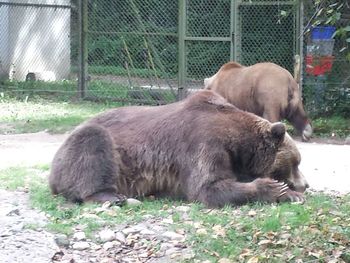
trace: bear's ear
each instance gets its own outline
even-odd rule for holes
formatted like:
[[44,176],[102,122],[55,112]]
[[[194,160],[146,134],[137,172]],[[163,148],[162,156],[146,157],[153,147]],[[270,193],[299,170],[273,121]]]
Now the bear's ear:
[[273,136],[273,137],[281,139],[283,139],[285,135],[286,131],[286,129],[284,124],[280,122],[275,122],[277,123],[273,123],[271,127],[271,132]]

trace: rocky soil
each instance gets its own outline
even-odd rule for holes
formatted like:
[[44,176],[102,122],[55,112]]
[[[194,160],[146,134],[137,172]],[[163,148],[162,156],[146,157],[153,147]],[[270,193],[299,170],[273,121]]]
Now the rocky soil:
[[0,262],[30,262],[34,261],[39,263],[44,262],[49,262],[52,257],[59,249],[57,245],[54,241],[54,236],[43,229],[48,221],[44,214],[30,208],[28,201],[28,194],[20,191],[13,192],[0,189]]
[[[186,237],[184,232],[174,232],[171,228],[172,218],[159,218],[144,214],[142,223],[132,224],[124,224],[113,227],[107,227],[99,231],[93,239],[89,239],[84,233],[84,225],[76,226],[72,239],[63,234],[52,234],[44,230],[48,220],[45,214],[30,207],[28,193],[20,191],[7,191],[0,188],[0,262],[18,262],[25,263],[33,261],[37,263],[52,262],[64,262],[68,263],[79,262],[83,263],[104,262],[176,262],[194,257],[193,251],[184,244]],[[102,220],[95,214],[102,212],[117,213],[118,207],[110,207],[107,202],[94,213],[86,213],[81,216]],[[188,217],[187,212],[191,208],[186,206],[178,206],[176,211],[181,213],[184,220]],[[140,205],[139,201],[130,198],[129,205]]]

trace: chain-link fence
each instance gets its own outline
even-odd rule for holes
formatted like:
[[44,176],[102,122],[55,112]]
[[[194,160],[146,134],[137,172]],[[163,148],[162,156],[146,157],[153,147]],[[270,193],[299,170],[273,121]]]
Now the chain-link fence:
[[[177,1],[141,0],[110,1],[106,0],[59,0],[55,1],[41,0],[34,4],[25,0],[8,0],[0,2],[0,66],[1,88],[25,92],[52,91],[96,100],[103,99],[114,100],[136,104],[162,104],[174,101],[186,95],[186,89],[197,89],[203,87],[203,79],[213,74],[227,61],[234,60],[244,65],[249,65],[264,61],[274,62],[286,68],[293,74],[293,58],[295,54],[303,54],[303,94],[308,111],[314,114],[321,112],[345,114],[349,112],[349,62],[341,52],[345,44],[335,37],[332,58],[332,68],[324,74],[316,74],[309,68],[319,63],[316,57],[310,57],[310,39],[308,33],[304,32],[315,11],[311,1],[304,1],[304,18],[300,0],[281,0],[277,1],[263,0],[181,0]],[[342,13],[346,13],[348,7],[344,4]],[[350,20],[341,20],[344,26]],[[50,82],[42,82],[37,80],[50,80]]]
[[[289,69],[293,69],[293,57],[298,47],[298,43],[296,39],[299,9],[296,1],[276,1],[190,0],[173,1],[139,0],[127,0],[122,2],[98,1],[92,1],[87,4],[87,53],[89,81],[86,86],[84,96],[92,98],[111,98],[122,101],[137,103],[146,103],[151,102],[160,104],[174,101],[178,97],[183,97],[182,90],[203,88],[203,78],[213,75],[221,65],[233,59],[244,64],[250,64],[262,61],[273,61]],[[282,17],[281,11],[286,12]]]
[[87,14],[88,18],[86,35],[87,41],[87,54],[89,81],[86,89],[85,96],[91,98],[107,98],[126,102],[143,103],[155,102],[162,104],[176,100],[177,90],[178,55],[177,42],[177,29],[178,5],[177,1],[132,0],[112,2],[106,0],[90,1],[87,6]]
[[[350,4],[343,1],[323,0],[316,9],[312,2],[304,1],[304,51],[303,92],[304,102],[307,110],[311,116],[325,116],[334,115],[350,117],[350,43],[345,40],[350,34],[346,37],[346,31],[341,35],[334,34],[335,30],[350,26]],[[323,12],[328,18],[317,27],[312,26],[316,16]],[[333,6],[335,11],[330,11],[326,9]],[[331,16],[336,19],[331,24]]]

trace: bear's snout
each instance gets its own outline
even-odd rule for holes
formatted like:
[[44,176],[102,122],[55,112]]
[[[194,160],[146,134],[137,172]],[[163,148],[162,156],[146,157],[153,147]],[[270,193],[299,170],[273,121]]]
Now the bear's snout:
[[293,190],[302,193],[306,191],[306,189],[310,187],[309,184],[302,173],[299,170],[298,175],[296,178],[294,178],[287,183],[290,187],[292,191]]

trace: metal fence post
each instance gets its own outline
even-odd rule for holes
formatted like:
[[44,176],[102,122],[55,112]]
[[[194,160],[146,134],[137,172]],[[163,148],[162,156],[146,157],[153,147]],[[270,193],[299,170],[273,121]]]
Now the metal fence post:
[[297,54],[299,54],[300,58],[300,66],[299,81],[299,85],[300,95],[304,94],[303,93],[303,68],[304,64],[303,60],[304,56],[303,52],[304,38],[304,20],[303,22],[304,16],[304,6],[303,1],[298,1],[297,3],[298,7],[297,9],[298,25],[297,36],[299,37],[297,40]]
[[179,9],[178,30],[178,64],[179,62],[178,69],[178,100],[180,100],[184,98],[186,93],[185,87],[186,77],[186,62],[185,45],[186,23],[186,0],[180,0],[179,3]]
[[78,28],[79,32],[78,34],[79,38],[78,55],[79,59],[78,60],[79,65],[78,68],[78,95],[81,99],[85,97],[85,93],[87,84],[87,75],[88,77],[87,68],[87,57],[88,59],[87,40],[86,36],[87,30],[87,25],[88,27],[87,20],[88,15],[87,12],[88,12],[87,5],[87,1],[83,0],[79,0],[78,3]]

